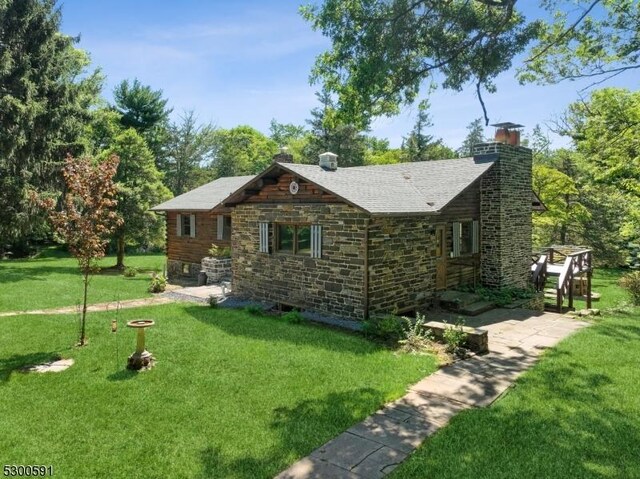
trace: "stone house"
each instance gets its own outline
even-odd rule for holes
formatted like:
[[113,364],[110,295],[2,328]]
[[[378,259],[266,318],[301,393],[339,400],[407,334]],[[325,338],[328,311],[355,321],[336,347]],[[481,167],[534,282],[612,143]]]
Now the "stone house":
[[247,183],[254,176],[240,176],[221,178],[178,196],[154,207],[151,211],[164,212],[166,219],[166,250],[168,275],[171,280],[180,277],[187,277],[196,278],[201,270],[201,260],[208,255],[208,251],[214,243],[220,247],[231,247],[232,222],[231,208],[221,205],[222,201],[240,187]]
[[340,168],[333,153],[321,155],[320,165],[305,165],[276,161],[262,173],[250,179],[220,204],[232,210],[232,288],[239,294],[288,306],[356,320],[391,311],[402,313],[418,309],[427,304],[436,292],[464,285],[526,288],[530,280],[532,210],[531,151],[516,144],[493,142],[477,145],[474,157],[411,163]]

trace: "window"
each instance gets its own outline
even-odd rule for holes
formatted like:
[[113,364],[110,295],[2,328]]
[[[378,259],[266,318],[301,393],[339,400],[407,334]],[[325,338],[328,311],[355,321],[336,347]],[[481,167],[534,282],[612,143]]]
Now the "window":
[[478,221],[467,221],[463,222],[457,222],[453,223],[453,245],[452,257],[468,256],[479,252],[479,232]]
[[196,236],[196,216],[193,214],[177,214],[176,228],[176,232],[177,236],[188,236],[192,238]]
[[231,240],[231,216],[217,215],[217,234],[216,236],[218,240],[229,241]]
[[319,225],[302,225],[278,224],[276,231],[276,251],[281,252],[302,255],[306,255],[317,258],[321,257],[321,230]]

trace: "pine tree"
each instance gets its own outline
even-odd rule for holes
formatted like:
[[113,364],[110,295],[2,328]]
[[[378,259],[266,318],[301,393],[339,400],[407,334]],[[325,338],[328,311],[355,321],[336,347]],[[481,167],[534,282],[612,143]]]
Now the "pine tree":
[[80,138],[83,130],[82,125],[88,118],[89,107],[96,102],[102,85],[102,77],[96,72],[87,75],[86,69],[90,59],[83,51],[73,48],[78,39],[60,33],[61,15],[53,0],[5,0],[0,2],[0,132],[0,244],[0,250],[8,246],[16,252],[25,251],[31,241],[46,232],[44,217],[37,216],[35,207],[29,199],[28,190],[50,190],[62,187],[59,172],[67,154],[80,155],[84,148]]

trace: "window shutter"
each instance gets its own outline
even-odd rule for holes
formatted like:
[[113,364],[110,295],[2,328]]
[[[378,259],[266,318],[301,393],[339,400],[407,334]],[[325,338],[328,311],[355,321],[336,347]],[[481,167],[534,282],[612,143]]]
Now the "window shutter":
[[311,257],[316,258],[322,258],[322,229],[320,225],[311,225]]
[[460,257],[460,251],[461,229],[461,222],[454,222],[452,230],[452,244],[453,248],[452,253],[452,257]]
[[182,236],[182,216],[181,214],[177,214],[176,225],[176,234],[178,237]]
[[218,215],[217,218],[217,240],[223,240],[224,238],[224,216],[222,215]]
[[193,238],[197,237],[196,236],[196,216],[195,214],[191,214],[190,217],[190,236]]
[[259,251],[263,253],[269,253],[269,237],[268,233],[269,229],[269,224],[266,222],[259,222]]
[[474,220],[472,226],[472,242],[473,240],[472,249],[472,253],[475,254],[479,253],[479,222],[476,220]]

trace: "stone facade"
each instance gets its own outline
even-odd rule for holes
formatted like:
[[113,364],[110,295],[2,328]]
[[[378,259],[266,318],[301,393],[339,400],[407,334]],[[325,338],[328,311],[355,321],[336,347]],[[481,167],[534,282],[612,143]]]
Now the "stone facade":
[[430,217],[394,217],[374,218],[369,225],[369,315],[396,311],[401,312],[418,308],[429,301],[430,295],[435,289],[435,230]]
[[200,271],[201,271],[201,267],[200,263],[195,263],[178,260],[168,259],[167,262],[167,273],[169,280],[187,277],[193,278],[197,278]]
[[206,285],[219,283],[222,281],[227,281],[231,280],[232,272],[232,262],[231,258],[220,258],[206,257],[202,259],[201,266],[201,270],[206,273]]
[[530,282],[530,263],[532,248],[532,203],[531,199],[532,183],[532,154],[530,149],[519,146],[513,146],[500,143],[484,143],[474,146],[474,155],[497,154],[499,159],[481,179],[481,281],[485,286],[497,288],[511,287],[526,288]]
[[[237,293],[260,299],[345,318],[363,319],[365,310],[364,249],[366,214],[351,206],[342,204],[255,203],[236,205],[233,214],[232,250],[233,290]],[[322,258],[313,258],[309,256],[274,252],[274,223],[291,224],[317,224],[322,226]],[[259,253],[259,222],[269,222],[270,253]]]

